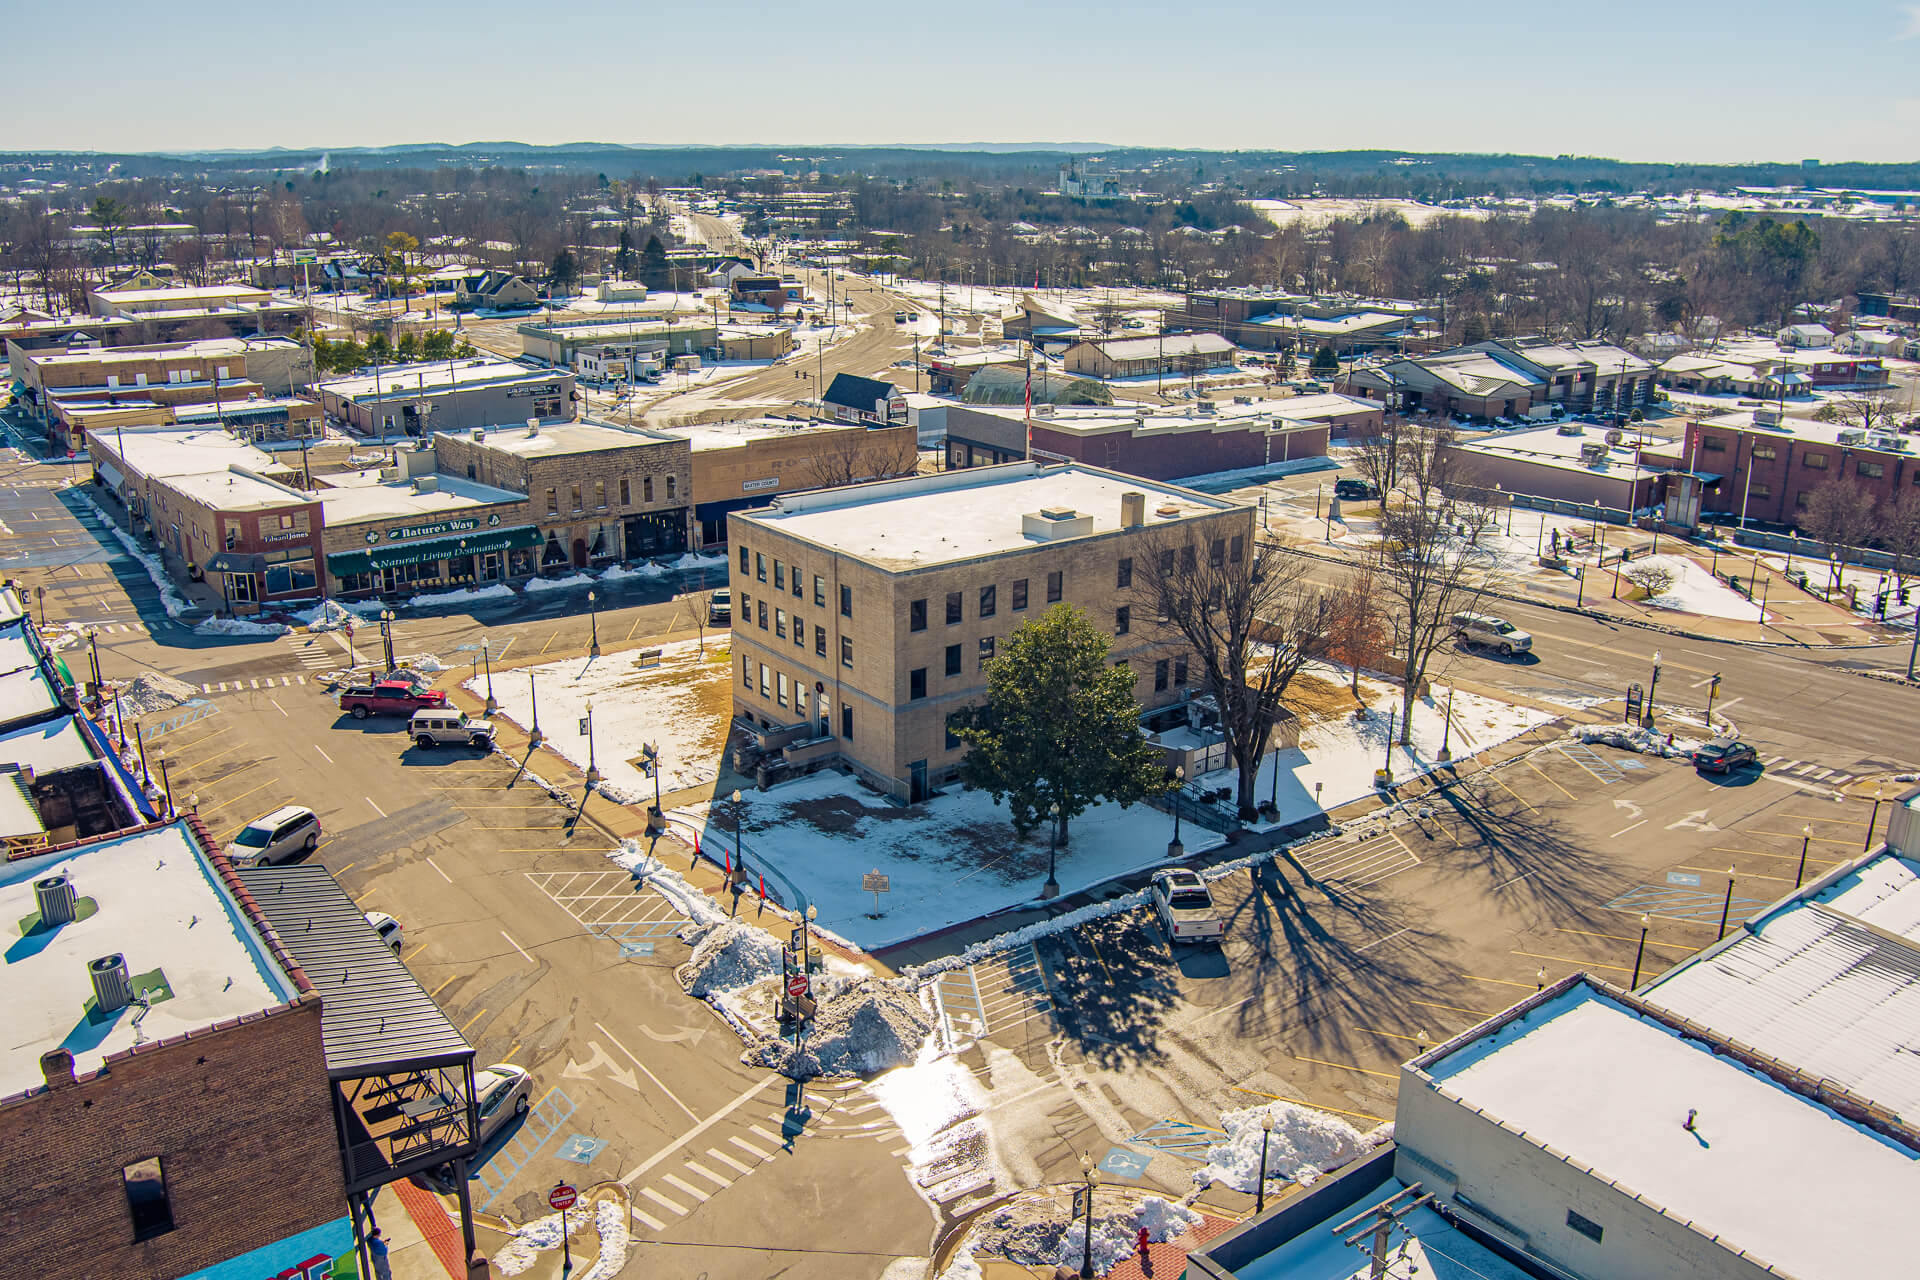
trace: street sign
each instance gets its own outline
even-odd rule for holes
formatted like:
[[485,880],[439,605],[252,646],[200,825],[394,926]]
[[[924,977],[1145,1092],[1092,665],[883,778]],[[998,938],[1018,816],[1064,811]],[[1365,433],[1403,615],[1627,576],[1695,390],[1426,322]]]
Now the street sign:
[[572,1207],[577,1201],[577,1190],[572,1186],[561,1182],[551,1190],[547,1198],[550,1207],[556,1210],[563,1211]]
[[890,878],[887,874],[878,872],[877,869],[863,874],[862,885],[863,892],[882,893],[890,891]]
[[1636,721],[1640,715],[1643,699],[1643,687],[1637,683],[1633,683],[1628,686],[1623,719],[1628,722]]
[[802,927],[795,927],[790,932],[790,939],[789,950],[798,953],[803,953],[806,946],[806,930]]
[[807,994],[808,984],[807,974],[803,971],[789,974],[786,983],[787,994],[797,1000]]
[[578,724],[578,732],[579,736],[587,736],[589,732],[590,722],[590,717],[580,717]]

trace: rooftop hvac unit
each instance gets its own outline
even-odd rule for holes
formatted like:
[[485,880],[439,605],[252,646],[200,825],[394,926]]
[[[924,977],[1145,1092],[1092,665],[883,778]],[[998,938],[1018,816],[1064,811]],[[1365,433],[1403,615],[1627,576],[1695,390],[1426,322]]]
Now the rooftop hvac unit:
[[103,1013],[112,1013],[124,1008],[131,1002],[133,993],[124,956],[117,952],[91,961],[87,968],[99,1010]]
[[1579,436],[1585,433],[1581,423],[1568,421],[1562,423],[1555,429],[1560,436]]
[[425,475],[414,478],[414,488],[416,493],[421,494],[432,493],[438,491],[438,477],[430,475]]
[[1255,403],[1255,399],[1252,395],[1238,394],[1234,396],[1234,403],[1238,405],[1251,405]]
[[34,891],[41,922],[50,926],[73,922],[76,918],[77,898],[69,876],[62,874],[57,874],[34,881]]
[[526,420],[526,437],[531,438],[538,436],[539,432],[539,419],[535,417]]
[[486,431],[485,427],[476,427],[472,430],[471,437],[475,442],[481,442],[485,440],[486,436]]
[[1201,416],[1212,416],[1216,414],[1218,408],[1213,401],[1207,400],[1198,401],[1195,407],[1197,413]]
[[1772,426],[1779,425],[1782,419],[1780,410],[1776,407],[1760,407],[1755,410],[1753,417],[1754,425]]
[[1860,446],[1864,441],[1867,435],[1864,431],[1856,429],[1849,429],[1838,432],[1836,438],[1838,443],[1844,446]]
[[382,482],[396,482],[403,478],[401,469],[397,467],[382,467],[379,472],[379,477]]

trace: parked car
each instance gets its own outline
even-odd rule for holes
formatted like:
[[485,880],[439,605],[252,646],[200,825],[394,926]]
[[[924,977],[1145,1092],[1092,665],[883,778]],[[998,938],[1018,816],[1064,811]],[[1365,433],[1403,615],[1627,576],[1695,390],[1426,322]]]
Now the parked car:
[[404,945],[404,930],[397,920],[387,913],[376,911],[365,912],[365,918],[368,924],[393,951],[396,956],[400,955]]
[[731,625],[731,588],[716,588],[710,593],[708,604],[708,622],[712,625]]
[[[531,1076],[525,1069],[513,1064],[493,1064],[474,1073],[474,1094],[479,1121],[476,1142],[482,1146],[499,1133],[513,1118],[525,1115],[531,1108]],[[415,1185],[439,1194],[454,1195],[458,1189],[452,1164],[443,1164],[413,1175],[409,1178]]]
[[1465,643],[1491,648],[1508,657],[1531,651],[1532,637],[1506,620],[1491,615],[1463,612],[1453,615],[1451,621],[1456,637]]
[[312,852],[318,845],[321,837],[321,828],[317,815],[310,809],[302,806],[289,805],[277,809],[247,824],[226,847],[226,855],[234,865],[246,867],[271,864],[283,860],[298,851]]
[[492,724],[471,719],[458,710],[443,708],[416,712],[409,723],[409,733],[419,748],[430,749],[442,744],[465,745],[490,750],[494,741],[494,730]]
[[1158,871],[1152,878],[1151,894],[1155,909],[1171,942],[1217,941],[1223,937],[1224,928],[1204,880],[1192,871],[1180,869]]
[[1691,757],[1691,762],[1697,771],[1730,774],[1733,769],[1759,763],[1756,749],[1750,744],[1729,738],[1715,738],[1694,751]]
[[1380,495],[1378,487],[1369,480],[1358,478],[1343,478],[1335,482],[1334,496],[1343,500],[1377,499]]
[[910,318],[910,313],[904,310],[894,312],[894,320],[896,324],[903,324],[908,322]]
[[372,715],[412,715],[419,710],[442,708],[448,703],[445,692],[416,686],[404,680],[383,680],[370,685],[351,686],[342,690],[339,696],[340,709],[349,713],[356,719],[364,719]]

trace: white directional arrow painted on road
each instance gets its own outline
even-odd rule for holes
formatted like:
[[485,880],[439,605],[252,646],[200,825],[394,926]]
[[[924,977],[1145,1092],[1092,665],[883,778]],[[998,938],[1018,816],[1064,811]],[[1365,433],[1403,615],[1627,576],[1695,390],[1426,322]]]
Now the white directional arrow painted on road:
[[1615,798],[1612,803],[1616,809],[1622,809],[1628,811],[1634,819],[1639,819],[1643,817],[1643,811],[1638,805],[1625,799]]
[[592,1054],[588,1062],[583,1065],[570,1058],[562,1073],[564,1078],[581,1079],[592,1079],[595,1072],[603,1069],[611,1079],[638,1093],[639,1089],[637,1073],[631,1069],[620,1069],[598,1042],[588,1041]]
[[694,1027],[682,1028],[670,1033],[659,1032],[644,1024],[640,1024],[639,1028],[644,1035],[658,1043],[690,1042],[696,1044],[707,1034],[707,1028]]
[[1689,813],[1677,821],[1667,825],[1666,830],[1685,829],[1695,829],[1705,833],[1714,833],[1722,830],[1718,826],[1706,820],[1708,811],[1704,809]]

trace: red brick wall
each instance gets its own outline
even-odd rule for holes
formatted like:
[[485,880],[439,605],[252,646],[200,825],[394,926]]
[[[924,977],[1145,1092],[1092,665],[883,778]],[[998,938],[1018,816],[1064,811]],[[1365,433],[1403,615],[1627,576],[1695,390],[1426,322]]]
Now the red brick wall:
[[[1707,492],[1704,510],[1739,516],[1744,499],[1749,520],[1790,524],[1798,524],[1797,494],[1814,490],[1830,478],[1841,478],[1873,495],[1876,507],[1884,509],[1915,488],[1920,471],[1920,455],[1908,455],[1707,425],[1703,434],[1699,423],[1688,423],[1680,455],[1681,466],[1725,477]],[[1701,435],[1725,442],[1724,451],[1709,452],[1699,440]],[[1884,474],[1875,478],[1861,474],[1859,463],[1880,464]],[[1808,452],[1826,456],[1826,470],[1806,466]],[[1774,449],[1773,459],[1754,457],[1755,447]],[[1753,489],[1747,488],[1750,470]]]
[[1166,480],[1264,465],[1325,452],[1325,432],[1298,432],[1286,444],[1276,435],[1270,449],[1265,429],[1216,429],[1212,427],[1181,433],[1153,432],[1143,436],[1123,432],[1084,436],[1050,429],[1041,418],[1033,421],[1034,449],[1069,457],[1086,464],[1151,479]]
[[[345,1194],[321,1044],[319,999],[309,996],[272,1014],[122,1056],[91,1076],[0,1103],[0,1151],[7,1153],[5,1178],[0,1178],[0,1278],[99,1277],[103,1280],[174,1279],[327,1222],[345,1213]],[[122,1167],[157,1154],[162,1159],[175,1230],[136,1244],[122,1184]]]

